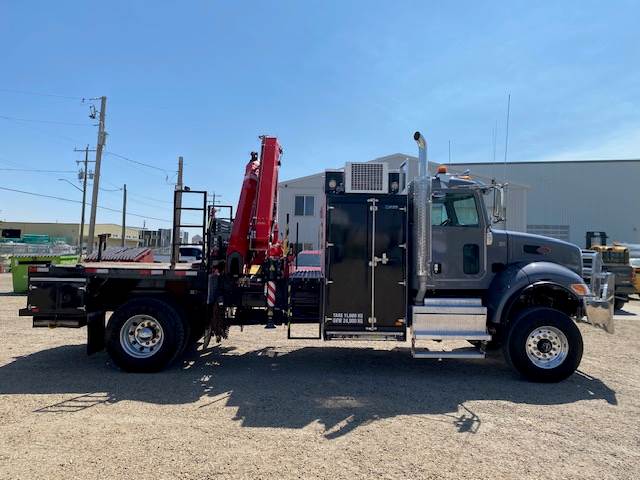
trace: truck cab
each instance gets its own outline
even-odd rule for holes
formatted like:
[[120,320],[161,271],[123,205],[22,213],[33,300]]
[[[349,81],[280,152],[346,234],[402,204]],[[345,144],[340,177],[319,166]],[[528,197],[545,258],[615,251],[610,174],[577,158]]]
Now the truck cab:
[[[411,341],[411,353],[417,358],[483,358],[487,349],[502,347],[505,357],[520,373],[533,380],[556,381],[571,375],[581,360],[582,340],[575,322],[585,319],[587,300],[592,294],[582,278],[582,253],[579,247],[556,239],[525,233],[494,229],[492,224],[504,217],[502,186],[484,184],[467,174],[453,175],[442,165],[433,176],[424,172],[404,190],[396,189],[395,173],[382,163],[369,162],[362,164],[347,164],[342,171],[326,171],[325,176],[325,252],[323,305],[321,325],[324,340],[350,339]],[[497,200],[493,213],[486,210],[485,197],[493,194]],[[611,319],[599,323],[611,332]]]

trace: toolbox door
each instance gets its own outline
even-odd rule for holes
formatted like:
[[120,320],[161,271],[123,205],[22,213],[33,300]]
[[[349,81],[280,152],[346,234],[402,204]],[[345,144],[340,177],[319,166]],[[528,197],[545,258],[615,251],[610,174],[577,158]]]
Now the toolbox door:
[[404,330],[406,311],[405,270],[405,261],[406,241],[405,237],[406,213],[406,204],[405,197],[396,196],[378,198],[375,203],[376,208],[371,212],[376,221],[372,221],[373,239],[372,246],[374,254],[370,260],[372,269],[373,296],[372,300],[374,308],[369,326],[376,328]]
[[371,301],[369,258],[370,232],[369,221],[369,204],[361,199],[343,195],[334,197],[328,196],[326,216],[327,226],[325,264],[325,297],[324,308],[325,330],[364,330],[365,323],[370,315]]

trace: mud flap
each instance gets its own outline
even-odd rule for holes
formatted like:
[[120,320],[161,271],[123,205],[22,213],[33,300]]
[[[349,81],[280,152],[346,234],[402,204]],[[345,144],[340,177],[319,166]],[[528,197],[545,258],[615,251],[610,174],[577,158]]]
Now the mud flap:
[[224,298],[220,293],[220,277],[216,274],[210,274],[208,278],[207,311],[208,317],[207,325],[204,333],[202,349],[207,349],[213,337],[219,342],[221,338],[227,338],[228,332],[228,327],[225,323],[225,315]]
[[587,322],[595,326],[603,329],[607,332],[613,334],[614,332],[614,321],[613,317],[614,313],[615,287],[615,276],[609,272],[602,275],[599,291],[594,291],[592,296],[586,297],[585,302],[586,306]]
[[91,355],[105,349],[105,312],[92,312],[87,315],[87,355]]

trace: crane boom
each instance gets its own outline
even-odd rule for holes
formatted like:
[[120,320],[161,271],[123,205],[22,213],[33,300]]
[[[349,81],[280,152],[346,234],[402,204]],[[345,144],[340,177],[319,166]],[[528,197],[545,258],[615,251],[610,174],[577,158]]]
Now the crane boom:
[[271,248],[277,241],[277,225],[275,220],[277,208],[277,195],[278,173],[280,162],[281,148],[276,137],[262,136],[260,157],[256,152],[251,152],[251,158],[245,170],[245,175],[227,250],[227,272],[236,275],[245,274],[250,266],[262,264]]

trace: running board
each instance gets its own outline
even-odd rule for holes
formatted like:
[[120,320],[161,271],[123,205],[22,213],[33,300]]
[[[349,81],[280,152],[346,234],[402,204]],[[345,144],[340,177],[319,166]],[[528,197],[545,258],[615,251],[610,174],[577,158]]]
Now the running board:
[[481,359],[485,358],[485,353],[473,347],[461,348],[449,351],[434,351],[426,349],[421,349],[417,350],[412,347],[411,352],[413,358],[423,359],[446,359],[450,358],[457,359]]
[[424,333],[420,331],[413,331],[413,338],[416,340],[434,340],[438,341],[457,340],[484,341],[490,341],[492,337],[490,334],[482,333],[472,333],[470,334],[466,333],[462,334],[452,333],[436,333],[428,332]]
[[324,331],[325,340],[350,340],[373,341],[383,341],[388,340],[405,341],[406,337],[406,331],[395,332],[373,331]]

